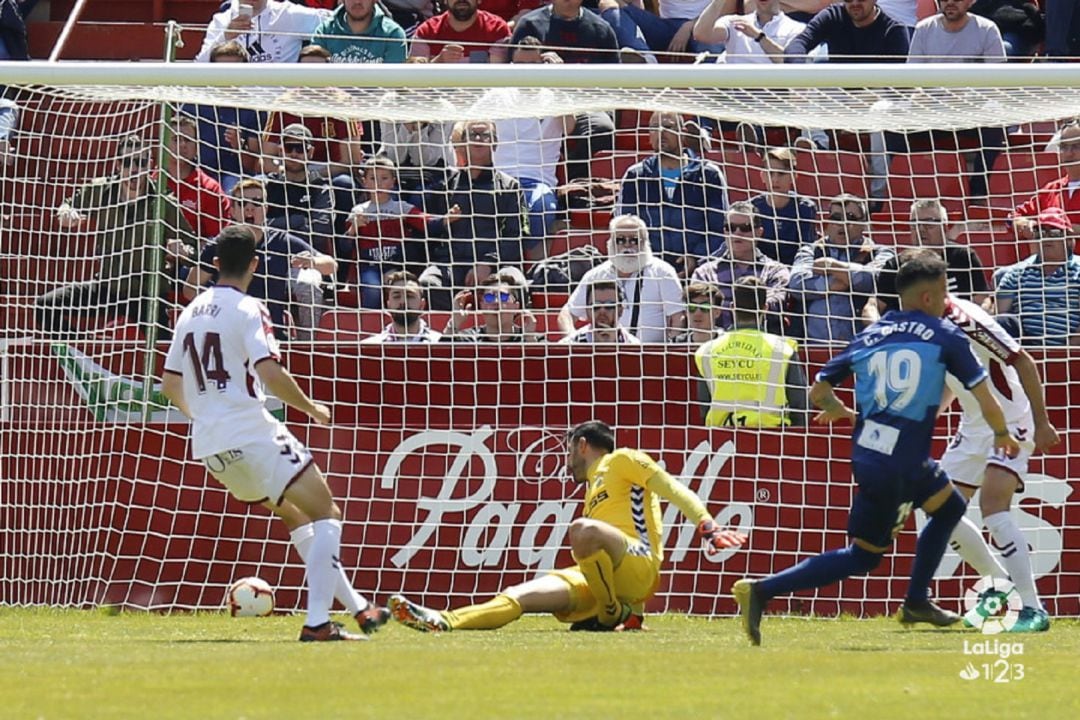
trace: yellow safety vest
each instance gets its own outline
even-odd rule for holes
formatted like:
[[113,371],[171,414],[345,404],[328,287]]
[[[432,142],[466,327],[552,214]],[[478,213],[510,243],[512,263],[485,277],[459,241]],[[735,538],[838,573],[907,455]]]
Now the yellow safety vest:
[[755,329],[744,328],[723,332],[716,338],[701,345],[694,355],[698,369],[708,386],[711,398],[711,404],[705,423],[710,426],[775,427],[791,424],[784,411],[787,404],[785,381],[789,364],[797,349],[797,342]]

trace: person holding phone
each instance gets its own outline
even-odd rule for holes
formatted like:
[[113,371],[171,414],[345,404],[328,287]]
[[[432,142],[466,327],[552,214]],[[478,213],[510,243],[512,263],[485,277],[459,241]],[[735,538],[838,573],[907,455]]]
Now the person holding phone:
[[247,49],[250,62],[257,63],[267,62],[290,63],[296,62],[305,41],[329,14],[326,10],[307,7],[283,0],[246,0],[242,2],[234,2],[226,9],[214,15],[207,29],[201,50],[195,58],[196,62],[210,62],[212,49],[220,43],[236,40]]

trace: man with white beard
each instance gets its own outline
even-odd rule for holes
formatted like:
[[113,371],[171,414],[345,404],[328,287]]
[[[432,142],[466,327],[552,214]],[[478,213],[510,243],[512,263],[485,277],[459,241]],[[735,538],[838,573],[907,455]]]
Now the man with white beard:
[[675,269],[668,263],[654,256],[648,239],[648,229],[642,219],[633,215],[621,215],[612,219],[609,228],[610,236],[608,247],[610,259],[586,273],[560,312],[558,319],[559,328],[566,335],[573,334],[575,319],[588,319],[588,287],[595,282],[614,279],[621,288],[625,300],[619,323],[644,343],[664,343],[681,329],[685,308],[682,299],[682,289]]

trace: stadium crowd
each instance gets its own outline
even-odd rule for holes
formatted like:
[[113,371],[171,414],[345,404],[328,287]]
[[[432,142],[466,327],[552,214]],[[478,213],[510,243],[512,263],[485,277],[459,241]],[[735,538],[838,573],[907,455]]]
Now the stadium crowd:
[[[594,176],[597,159],[611,157],[618,133],[639,133],[610,112],[449,122],[360,122],[331,117],[198,105],[176,107],[166,150],[167,206],[181,209],[177,222],[168,223],[167,283],[150,283],[155,264],[120,263],[134,279],[116,282],[116,258],[103,258],[98,281],[49,291],[37,300],[39,331],[55,334],[79,328],[82,315],[145,317],[144,294],[156,285],[178,304],[214,279],[214,237],[233,223],[255,226],[263,258],[252,292],[268,302],[280,339],[314,338],[327,308],[385,310],[392,320],[374,340],[433,342],[520,341],[702,343],[711,333],[736,328],[735,288],[746,277],[759,279],[765,298],[760,308],[741,309],[762,331],[804,344],[845,342],[896,302],[887,284],[896,267],[897,239],[877,241],[878,219],[910,231],[910,245],[938,248],[948,262],[953,292],[982,304],[1026,343],[1057,345],[1080,343],[1080,265],[1071,241],[1080,216],[1080,124],[1067,123],[1055,138],[1060,176],[998,221],[1032,244],[1032,255],[1009,267],[984,268],[979,255],[955,241],[969,229],[965,209],[987,204],[987,173],[1008,143],[1008,128],[974,128],[954,134],[976,141],[952,150],[965,153],[970,181],[964,197],[889,198],[889,167],[926,139],[891,132],[872,134],[863,147],[867,193],[801,194],[795,186],[803,159],[843,141],[839,133],[820,128],[768,129],[661,112],[646,118],[648,148],[606,178]],[[636,2],[454,0],[441,13],[428,2],[250,0],[224,3],[210,21],[197,62],[495,63],[671,62],[832,62],[957,60],[995,62],[1056,47],[1039,8],[1020,2],[941,0],[935,7],[913,0],[786,1],[668,0],[652,11]],[[120,146],[114,176],[93,180],[58,210],[60,223],[76,224],[97,213],[97,231],[134,247],[151,234],[113,228],[138,218],[158,191],[131,182],[152,176],[153,154],[134,136]],[[567,246],[566,231],[579,207],[610,222],[606,236],[593,232],[588,248]],[[492,89],[479,106],[522,107],[544,103],[544,90]],[[729,153],[755,159],[741,171],[760,174],[760,193],[731,194]],[[1,105],[0,149],[5,148],[16,108]]]

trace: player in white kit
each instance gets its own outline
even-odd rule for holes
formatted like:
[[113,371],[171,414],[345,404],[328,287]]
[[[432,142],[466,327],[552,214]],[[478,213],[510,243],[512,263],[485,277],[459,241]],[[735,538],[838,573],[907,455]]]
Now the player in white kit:
[[1045,451],[1059,442],[1058,433],[1047,416],[1041,380],[1033,358],[984,309],[969,301],[950,296],[945,314],[968,336],[974,352],[989,372],[992,392],[1003,409],[1009,430],[1020,443],[1021,451],[1015,458],[1009,458],[994,452],[994,434],[983,418],[976,400],[953,376],[947,376],[947,390],[940,407],[947,408],[955,395],[963,409],[960,425],[939,463],[964,495],[969,499],[978,491],[983,520],[1001,554],[1004,567],[992,555],[979,528],[966,516],[956,527],[950,541],[954,550],[981,575],[1011,580],[1024,605],[1012,632],[1042,631],[1049,628],[1049,618],[1037,595],[1027,543],[1010,508],[1014,493],[1022,490],[1032,450]]
[[[297,551],[306,564],[308,591],[307,618],[299,639],[303,641],[363,640],[387,621],[389,611],[368,602],[352,588],[339,561],[341,514],[322,474],[308,450],[264,408],[263,385],[285,403],[324,425],[330,422],[329,407],[311,400],[282,365],[268,310],[262,302],[245,294],[258,263],[255,235],[244,225],[229,226],[218,238],[216,264],[220,272],[217,284],[198,295],[181,314],[164,364],[163,392],[192,422],[192,455],[241,502],[263,505],[285,522]],[[355,616],[364,635],[345,632],[338,623],[330,622],[329,612],[335,597]]]

